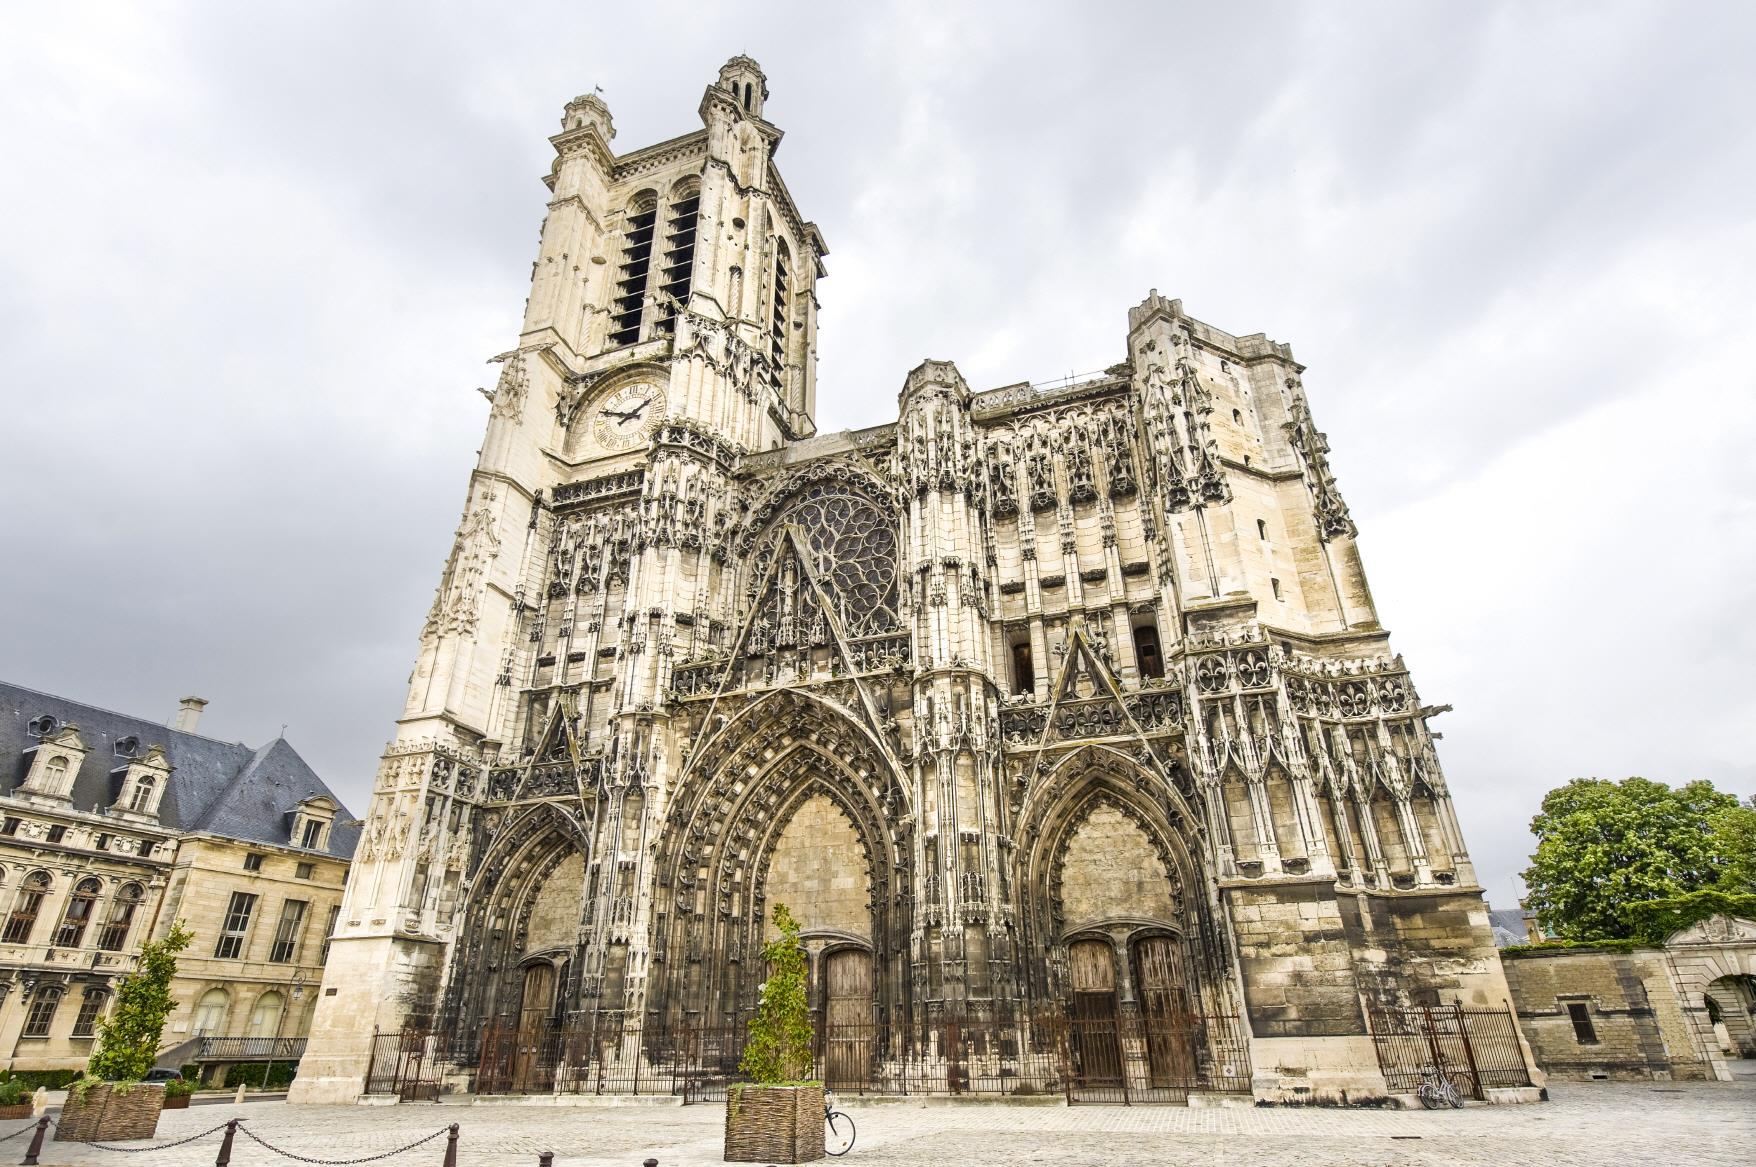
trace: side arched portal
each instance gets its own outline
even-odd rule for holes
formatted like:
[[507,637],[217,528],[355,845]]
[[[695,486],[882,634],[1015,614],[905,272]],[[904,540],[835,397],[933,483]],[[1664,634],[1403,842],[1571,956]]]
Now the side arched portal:
[[1200,822],[1181,791],[1134,758],[1095,746],[1064,759],[1035,782],[1019,811],[1018,879],[1027,999],[1033,1013],[1065,1016],[1076,1088],[1183,1091],[1212,1085],[1216,1073],[1231,1077],[1247,1044],[1234,989],[1235,978]]
[[458,1034],[478,1034],[490,1026],[507,1029],[560,1027],[579,1007],[577,982],[571,973],[580,966],[583,945],[582,912],[589,901],[584,887],[589,847],[586,829],[572,813],[551,802],[528,808],[500,826],[466,887],[465,922],[452,955],[444,1012]]

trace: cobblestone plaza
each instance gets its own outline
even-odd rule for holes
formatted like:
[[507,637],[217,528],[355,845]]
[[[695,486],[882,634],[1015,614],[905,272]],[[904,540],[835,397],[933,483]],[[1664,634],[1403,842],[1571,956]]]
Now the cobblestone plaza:
[[[1242,1107],[972,1105],[917,1101],[846,1103],[859,1125],[858,1142],[844,1163],[879,1165],[1002,1164],[1137,1164],[1298,1167],[1491,1164],[1495,1167],[1661,1164],[1748,1167],[1756,1157],[1756,1079],[1732,1083],[1593,1084],[1552,1086],[1549,1104],[1440,1112]],[[291,1151],[332,1160],[366,1156],[395,1148],[455,1121],[461,1126],[460,1163],[469,1167],[535,1166],[539,1151],[553,1150],[557,1167],[636,1167],[651,1156],[667,1167],[721,1163],[723,1106],[547,1106],[531,1102],[473,1105],[450,1102],[389,1107],[292,1107],[276,1102],[198,1107],[162,1115],[159,1140],[168,1142],[238,1116],[265,1139]],[[212,1162],[216,1136],[182,1148],[127,1154],[49,1143],[44,1164],[185,1167]],[[382,1160],[391,1166],[434,1167],[442,1160],[443,1140]],[[240,1137],[231,1162],[238,1167],[288,1163]]]

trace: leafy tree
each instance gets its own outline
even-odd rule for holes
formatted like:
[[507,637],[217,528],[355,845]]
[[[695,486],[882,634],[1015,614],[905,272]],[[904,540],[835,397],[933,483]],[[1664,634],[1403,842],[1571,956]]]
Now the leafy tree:
[[1734,883],[1755,871],[1756,812],[1702,780],[1678,788],[1636,777],[1618,783],[1597,779],[1576,779],[1549,792],[1530,828],[1539,843],[1523,876],[1528,888],[1526,903],[1549,934],[1567,940],[1624,939],[1635,936],[1628,905],[1716,887],[1742,891]]
[[143,944],[135,971],[121,983],[111,1015],[101,1024],[97,1046],[88,1063],[88,1076],[105,1081],[127,1082],[138,1081],[154,1066],[164,1025],[175,1004],[168,989],[177,969],[176,954],[184,949],[194,937],[178,920],[163,939]]
[[800,926],[785,905],[776,903],[772,918],[781,935],[763,948],[770,974],[762,987],[757,1015],[749,1022],[750,1039],[741,1058],[739,1067],[760,1085],[774,1085],[800,1081],[811,1071],[813,1038],[806,988],[807,954],[799,939]]

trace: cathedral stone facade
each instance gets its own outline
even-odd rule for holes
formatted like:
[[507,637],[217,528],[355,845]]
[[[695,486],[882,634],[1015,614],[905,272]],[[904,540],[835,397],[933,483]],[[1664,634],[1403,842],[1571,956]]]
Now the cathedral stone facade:
[[[740,56],[703,93],[696,132],[617,156],[608,108],[594,95],[566,105],[522,336],[500,357],[485,439],[358,850],[295,1100],[327,1101],[362,1093],[373,1030],[439,1033],[455,1081],[491,1071],[478,1039],[490,1030],[646,1033],[588,1055],[666,1061],[666,1034],[741,1026],[753,1011],[773,906],[784,902],[803,923],[820,1026],[863,1032],[853,1073],[881,1080],[900,1034],[956,1023],[1023,1030],[1034,1019],[1183,1019],[1188,1049],[1111,1051],[1118,1058],[1172,1059],[1191,1090],[1232,1081],[1266,1099],[1383,1094],[1369,1027],[1374,1009],[1440,1003],[1505,1008],[1507,988],[1420,696],[1378,620],[1349,518],[1289,346],[1208,326],[1153,291],[1118,323],[1115,365],[1088,379],[972,390],[951,362],[927,360],[903,378],[895,422],[856,432],[816,432],[815,348],[826,241],[795,205],[773,161],[782,133],[764,117],[765,76]],[[1223,1060],[1201,1045],[1222,1031],[1240,1035]]]

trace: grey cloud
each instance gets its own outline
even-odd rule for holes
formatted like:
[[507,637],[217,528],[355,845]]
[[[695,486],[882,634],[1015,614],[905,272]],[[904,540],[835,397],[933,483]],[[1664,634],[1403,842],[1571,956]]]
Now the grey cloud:
[[0,487],[16,532],[0,567],[0,676],[128,710],[168,715],[183,692],[203,692],[213,732],[259,742],[279,729],[356,805],[389,733],[484,419],[485,360],[513,340],[544,201],[549,135],[568,96],[603,85],[625,150],[690,130],[700,89],[731,52],[749,51],[769,72],[787,182],[832,246],[824,297],[820,414],[826,429],[884,421],[906,370],[925,355],[954,358],[977,385],[1047,378],[1120,359],[1126,309],[1154,285],[1218,327],[1292,342],[1364,538],[1380,601],[1427,699],[1457,704],[1443,750],[1493,896],[1507,900],[1537,792],[1578,773],[1712,779],[1747,792],[1756,780],[1734,730],[1752,714],[1748,635],[1727,615],[1748,604],[1756,493],[1734,467],[1756,433],[1739,355],[1756,286],[1750,11],[1743,5],[907,5],[656,8],[598,5],[41,6],[12,17],[0,58],[0,389],[6,420]]

